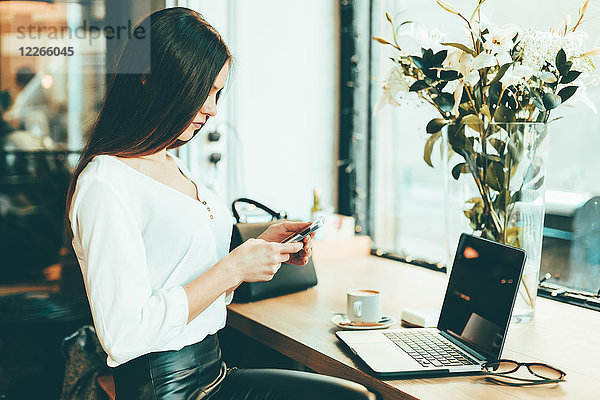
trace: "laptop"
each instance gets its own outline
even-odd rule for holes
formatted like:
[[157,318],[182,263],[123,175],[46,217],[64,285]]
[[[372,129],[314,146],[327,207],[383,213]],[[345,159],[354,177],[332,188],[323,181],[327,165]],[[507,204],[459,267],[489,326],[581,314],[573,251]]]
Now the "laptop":
[[395,376],[422,376],[477,372],[482,370],[482,365],[500,358],[524,266],[526,255],[524,250],[462,233],[457,249],[437,327],[384,330],[354,331],[337,331],[336,336],[342,341],[377,374]]

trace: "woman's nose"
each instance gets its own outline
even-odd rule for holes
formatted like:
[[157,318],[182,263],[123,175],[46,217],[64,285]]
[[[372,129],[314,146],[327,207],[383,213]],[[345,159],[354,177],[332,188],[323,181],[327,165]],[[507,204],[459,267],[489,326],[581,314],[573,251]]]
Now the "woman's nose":
[[201,110],[202,113],[211,116],[215,116],[217,113],[216,103],[215,99],[213,99],[211,95],[205,102]]

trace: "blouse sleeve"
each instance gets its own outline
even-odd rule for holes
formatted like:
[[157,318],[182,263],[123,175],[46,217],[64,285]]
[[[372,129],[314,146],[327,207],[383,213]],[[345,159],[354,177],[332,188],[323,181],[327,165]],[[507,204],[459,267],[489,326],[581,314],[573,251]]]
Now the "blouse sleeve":
[[226,294],[225,301],[225,305],[227,305],[231,304],[234,296],[234,291],[232,291],[232,292],[227,295]]
[[182,285],[153,291],[149,283],[144,245],[140,228],[131,210],[109,183],[99,180],[94,180],[85,184],[76,197],[71,214],[71,224],[74,236],[73,243],[79,258],[90,305],[97,332],[104,349],[115,362],[122,363],[153,350],[175,338],[187,324],[188,312],[187,297]]

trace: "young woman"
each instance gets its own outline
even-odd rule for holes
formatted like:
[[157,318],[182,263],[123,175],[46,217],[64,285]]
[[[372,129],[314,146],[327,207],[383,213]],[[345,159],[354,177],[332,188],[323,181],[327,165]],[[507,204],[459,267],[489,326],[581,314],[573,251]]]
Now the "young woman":
[[[179,159],[166,151],[188,142],[217,111],[216,105],[225,84],[232,57],[219,34],[197,12],[182,8],[169,8],[150,15],[142,24],[150,27],[150,43],[129,40],[117,64],[117,71],[109,84],[102,109],[74,174],[67,200],[72,242],[82,271],[97,334],[112,367],[118,399],[270,398],[319,397],[369,398],[364,387],[344,381],[326,382],[318,375],[289,371],[259,370],[228,370],[222,361],[216,333],[225,326],[226,308],[239,283],[270,280],[284,261],[304,266],[311,255],[311,237],[300,243],[280,244],[281,239],[306,227],[305,223],[285,222],[271,226],[257,239],[251,239],[229,253],[232,218],[227,208],[189,172]],[[150,48],[150,65],[140,73],[129,73],[139,67],[144,47]]]

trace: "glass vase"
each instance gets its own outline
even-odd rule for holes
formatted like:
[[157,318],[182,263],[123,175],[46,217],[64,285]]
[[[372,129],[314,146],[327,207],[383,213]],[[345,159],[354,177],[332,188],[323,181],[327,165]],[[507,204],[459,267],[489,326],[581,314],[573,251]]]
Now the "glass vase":
[[484,126],[468,125],[446,125],[442,131],[442,162],[444,175],[446,243],[446,264],[449,274],[460,233],[465,232],[524,249],[528,254],[513,313],[513,322],[527,322],[534,318],[541,258],[544,213],[545,175],[548,153],[548,124],[536,123],[495,123]]

